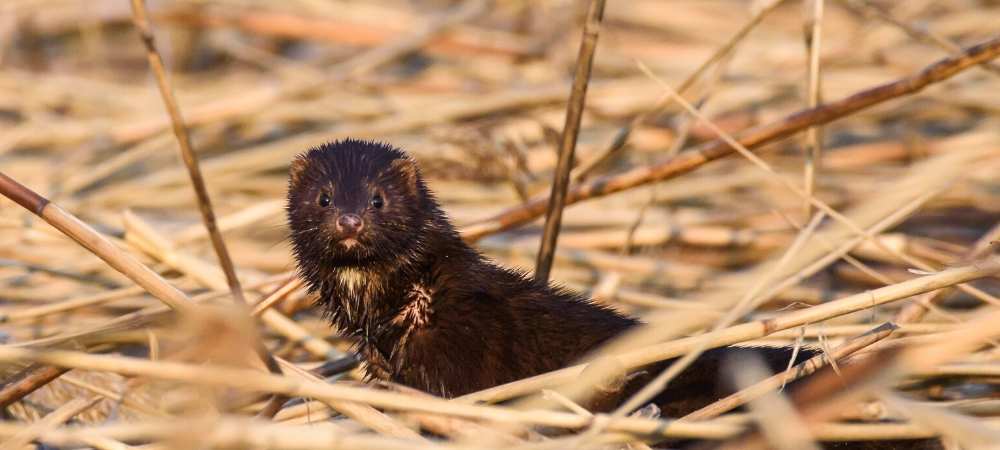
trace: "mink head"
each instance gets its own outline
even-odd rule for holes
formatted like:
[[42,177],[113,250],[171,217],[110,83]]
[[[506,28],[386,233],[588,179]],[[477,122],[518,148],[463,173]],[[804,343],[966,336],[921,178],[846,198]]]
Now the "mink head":
[[381,143],[348,139],[326,144],[299,155],[291,164],[287,205],[287,210],[293,250],[301,268],[323,266],[363,266],[403,258],[412,251],[434,205],[413,161],[403,151]]

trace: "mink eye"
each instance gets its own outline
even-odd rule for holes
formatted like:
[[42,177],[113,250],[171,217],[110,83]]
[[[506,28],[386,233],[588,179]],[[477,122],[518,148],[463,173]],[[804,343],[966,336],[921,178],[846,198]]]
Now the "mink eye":
[[331,202],[331,200],[328,194],[324,192],[325,193],[321,193],[317,200],[317,202],[320,207],[325,207],[323,208],[330,206]]
[[384,201],[381,195],[378,194],[374,194],[370,202],[372,207],[376,209],[381,209],[384,205]]

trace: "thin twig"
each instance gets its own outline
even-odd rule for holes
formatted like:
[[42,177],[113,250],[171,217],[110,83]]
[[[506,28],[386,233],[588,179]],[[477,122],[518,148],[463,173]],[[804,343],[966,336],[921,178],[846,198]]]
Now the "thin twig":
[[[805,0],[807,5],[810,5],[807,20],[803,28],[804,39],[809,63],[808,94],[808,105],[810,109],[817,107],[821,101],[820,82],[820,62],[822,27],[824,0]],[[821,140],[822,130],[817,126],[811,126],[806,131],[804,183],[806,195],[813,196],[815,188],[815,180],[818,175],[819,169],[818,165],[821,158],[822,146]],[[812,205],[806,201],[805,208],[805,216],[809,218],[812,214]]]
[[[217,224],[216,218],[198,160],[193,150],[191,140],[169,81],[162,58],[156,47],[153,34],[146,13],[145,0],[132,0],[133,21],[145,46],[148,62],[155,76],[160,94],[169,115],[182,158],[187,168],[204,224],[234,300],[238,305],[246,306],[246,301],[230,255]],[[254,346],[259,356],[271,373],[281,373],[281,368],[263,343],[258,340]],[[270,418],[274,415],[287,398],[275,397],[262,414]]]
[[565,122],[561,138],[558,161],[554,175],[550,198],[547,209],[545,225],[536,264],[535,278],[543,282],[548,281],[561,222],[562,212],[564,206],[574,154],[584,108],[585,99],[605,5],[605,0],[591,0],[585,23],[570,97],[567,107]]
[[36,364],[32,364],[22,370],[11,378],[0,390],[0,409],[3,409],[20,400],[24,397],[42,387],[66,373],[68,369],[60,367],[48,366]]
[[245,305],[246,302],[228,250],[218,228],[214,211],[200,167],[197,157],[194,152],[189,134],[166,73],[162,58],[156,47],[152,31],[146,15],[145,0],[132,0],[133,21],[144,45],[150,67],[155,76],[160,94],[170,118],[173,131],[178,143],[180,153],[187,168],[204,224],[226,278],[231,294],[237,303]]

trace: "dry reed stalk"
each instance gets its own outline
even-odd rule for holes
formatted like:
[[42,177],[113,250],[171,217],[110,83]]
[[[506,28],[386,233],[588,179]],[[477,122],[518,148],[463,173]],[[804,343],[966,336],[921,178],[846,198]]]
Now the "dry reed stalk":
[[[808,90],[808,108],[813,109],[817,107],[821,101],[820,82],[820,57],[824,0],[814,0],[810,2],[807,0],[807,18],[803,28],[804,39],[809,63]],[[812,196],[815,189],[815,180],[818,175],[819,168],[817,165],[822,156],[821,128],[812,126],[806,129],[805,148],[804,192],[808,196]],[[812,206],[807,202],[805,206],[805,217],[812,216]]]
[[[969,68],[1000,55],[1000,37],[967,48],[960,56],[946,58],[926,67],[917,74],[865,90],[840,100],[828,103],[816,108],[802,110],[786,116],[781,120],[740,133],[737,137],[740,144],[750,150],[786,137],[812,126],[825,124],[869,107],[897,98],[918,92],[928,86],[944,81]],[[607,195],[652,182],[666,180],[694,170],[709,162],[731,154],[737,150],[722,138],[682,153],[676,157],[647,167],[641,167],[581,184],[570,190],[567,197],[567,204]],[[463,237],[469,241],[475,241],[487,235],[503,231],[525,223],[541,215],[547,202],[545,198],[534,198],[528,203],[505,211],[479,223],[463,228]]]
[[[234,301],[241,305],[245,305],[246,301],[229,252],[218,228],[214,211],[197,158],[192,147],[191,139],[176,100],[161,56],[156,47],[151,27],[146,15],[146,8],[144,0],[132,0],[133,22],[145,47],[149,65],[154,74],[161,97],[168,113],[181,155],[190,177],[204,225],[209,235],[214,250],[221,266]],[[266,354],[261,354],[271,370],[278,369],[273,360]]]
[[67,372],[68,369],[57,367],[33,364],[25,368],[6,381],[2,389],[0,389],[0,408],[5,408],[18,401],[34,391],[51,382]]
[[[246,303],[233,263],[217,225],[215,215],[196,156],[193,151],[190,137],[181,117],[181,114],[165,71],[163,61],[156,47],[150,26],[146,17],[144,0],[132,0],[133,21],[146,48],[148,62],[156,78],[160,93],[169,115],[182,158],[188,170],[205,227],[224,273],[231,295],[238,306]],[[272,373],[282,373],[279,365],[264,345],[259,342],[254,346],[258,355]],[[273,417],[287,398],[276,395],[260,414],[264,417]]]
[[0,172],[0,193],[17,203],[22,207],[43,219],[58,230],[102,259],[110,266],[132,280],[172,309],[181,313],[191,312],[194,307],[190,299],[183,293],[168,283],[159,275],[140,263],[132,256],[116,247],[98,232],[63,209],[4,174]]
[[[852,337],[859,335],[865,335],[871,330],[871,326],[866,324],[834,325],[823,324],[819,326],[807,326],[804,330],[789,330],[772,334],[768,337],[783,339],[793,339],[801,335],[805,338],[817,338],[821,335],[831,338]],[[935,334],[953,331],[959,325],[940,323],[898,324],[894,324],[893,335],[901,336]]]
[[554,174],[546,215],[544,229],[539,248],[535,270],[535,278],[544,282],[548,281],[558,238],[567,189],[570,182],[570,172],[572,168],[592,66],[605,5],[605,0],[591,0],[586,17],[569,100],[566,109],[566,116],[560,140],[558,161]]

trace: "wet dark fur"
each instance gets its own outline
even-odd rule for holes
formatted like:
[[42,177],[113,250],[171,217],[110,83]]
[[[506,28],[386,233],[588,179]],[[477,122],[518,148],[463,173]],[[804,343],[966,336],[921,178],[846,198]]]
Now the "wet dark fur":
[[[574,362],[605,341],[640,323],[636,320],[570,292],[536,281],[525,273],[503,268],[488,260],[462,241],[420,176],[417,166],[403,151],[375,142],[346,140],[317,147],[299,156],[292,164],[287,209],[294,254],[301,274],[312,291],[319,293],[320,303],[340,332],[356,338],[370,377],[396,382],[446,397],[454,397],[564,367]],[[722,359],[736,352],[754,352],[776,371],[785,368],[792,352],[789,348],[765,349],[722,348],[707,352],[656,399],[666,417],[678,417],[720,398],[728,391],[718,381]],[[342,214],[357,214],[365,222],[355,246],[345,247],[334,223]],[[319,195],[327,192],[332,204],[320,207]],[[630,392],[649,377],[639,377],[629,384]],[[371,200],[378,193],[384,202],[378,209]],[[805,349],[800,360],[813,354]]]

